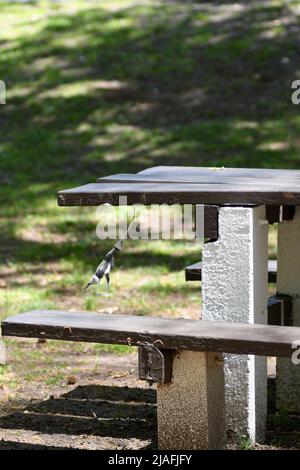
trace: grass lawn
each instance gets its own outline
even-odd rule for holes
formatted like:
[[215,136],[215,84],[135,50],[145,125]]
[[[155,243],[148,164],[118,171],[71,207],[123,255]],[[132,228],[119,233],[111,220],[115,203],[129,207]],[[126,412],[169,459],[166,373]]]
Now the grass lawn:
[[[197,318],[200,307],[199,284],[184,282],[184,266],[199,259],[201,247],[173,241],[127,242],[113,273],[111,290],[108,294],[103,284],[84,293],[82,289],[111,243],[99,241],[96,236],[97,213],[93,208],[57,208],[56,196],[58,190],[94,181],[98,177],[113,173],[134,172],[156,165],[242,166],[249,167],[300,168],[300,111],[291,102],[291,82],[299,76],[300,1],[267,0],[263,2],[192,2],[143,0],[63,1],[45,1],[13,2],[0,0],[0,78],[7,84],[7,105],[0,105],[0,318],[30,309],[43,308],[77,309]],[[74,376],[83,383],[87,366],[94,364],[98,356],[114,353],[128,354],[127,348],[72,345],[62,346],[52,342],[36,347],[23,341],[8,340],[9,364],[0,370],[0,399],[21,402],[34,387],[48,394],[60,387],[71,387],[67,377]],[[276,256],[275,231],[270,236],[270,255]]]

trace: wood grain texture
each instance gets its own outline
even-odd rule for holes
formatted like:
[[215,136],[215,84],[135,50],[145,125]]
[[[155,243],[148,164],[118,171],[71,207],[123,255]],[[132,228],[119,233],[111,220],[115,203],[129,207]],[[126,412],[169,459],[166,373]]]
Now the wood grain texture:
[[[98,205],[104,203],[109,203],[113,205],[119,205],[119,196],[127,196],[127,204],[169,204],[244,205],[291,206],[300,205],[300,170],[250,169],[228,168],[182,167],[173,167],[167,166],[149,168],[137,174],[118,174],[100,178],[98,182],[67,190],[60,191],[58,195],[58,203],[62,206]],[[272,220],[278,216],[269,209],[270,216]]]
[[[202,262],[198,262],[191,265],[190,265],[185,268],[185,277],[186,281],[201,281],[202,279]],[[272,283],[276,283],[277,275],[277,260],[269,260],[268,263],[268,282]]]
[[214,240],[218,239],[218,223],[219,207],[215,205],[205,205],[204,208],[204,236],[205,238],[214,239]]
[[239,176],[228,176],[216,173],[209,175],[199,175],[195,174],[185,175],[170,175],[168,176],[164,174],[160,176],[137,174],[117,174],[99,178],[96,181],[100,183],[124,183],[128,184],[135,183],[167,183],[172,184],[176,183],[203,184],[213,184],[236,185],[249,185],[255,188],[264,185],[271,188],[275,187],[275,183],[281,187],[286,188],[290,183],[297,185],[300,183],[300,179],[296,177],[292,178],[284,178],[261,177],[259,178]]
[[210,351],[243,354],[251,354],[290,357],[293,351],[291,346],[294,341],[300,340],[300,328],[296,327],[267,326],[263,325],[220,322],[213,322],[201,320],[197,321],[182,319],[173,319],[153,317],[145,317],[121,315],[105,315],[94,313],[53,311],[39,310],[41,311],[33,311],[8,318],[2,322],[2,335],[7,336],[13,336],[56,339],[61,340],[93,342],[98,343],[139,345],[140,341],[154,343],[163,349],[174,349],[200,351]]
[[216,175],[232,177],[263,178],[274,178],[278,179],[283,178],[300,179],[300,170],[255,168],[236,168],[214,167],[201,167],[179,166],[154,166],[138,172],[139,175],[158,176],[160,177],[165,176],[176,176],[180,175],[182,177],[196,176],[198,177]]
[[271,224],[272,224],[286,220],[293,220],[295,212],[295,206],[266,206],[266,217],[270,225]]
[[290,185],[281,189],[276,183],[273,188],[267,188],[263,183],[259,186],[250,185],[214,184],[164,183],[91,183],[76,188],[60,191],[58,194],[58,204],[61,206],[97,206],[101,204],[108,203],[114,205],[120,205],[119,196],[127,196],[127,205],[138,204],[174,204],[243,205],[300,205],[300,186]]

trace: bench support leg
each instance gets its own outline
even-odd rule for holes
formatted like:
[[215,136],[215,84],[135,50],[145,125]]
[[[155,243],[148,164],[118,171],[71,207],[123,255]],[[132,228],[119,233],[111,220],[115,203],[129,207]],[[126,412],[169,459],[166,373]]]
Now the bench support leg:
[[[206,243],[203,248],[202,265],[202,291],[203,297],[202,318],[208,320],[217,320],[235,322],[267,324],[267,281],[268,243],[268,226],[265,214],[265,206],[256,207],[225,207],[219,209],[219,236],[217,241]],[[266,358],[262,357],[235,355],[225,355],[225,389],[226,411],[226,425],[228,433],[236,439],[246,436],[252,442],[264,440],[266,421],[267,399],[267,381]]]
[[212,353],[185,351],[179,351],[174,358],[172,381],[167,384],[157,384],[158,443],[160,449],[188,450],[195,449],[216,449],[223,448],[225,439],[224,414],[225,407],[224,390],[223,358],[218,353]]
[[[277,291],[280,293],[290,295],[292,299],[292,324],[295,326],[300,326],[300,265],[299,261],[300,243],[300,207],[297,207],[293,220],[287,220],[279,223],[278,230],[278,261],[277,284]],[[278,408],[286,407],[300,412],[300,403],[299,399],[300,393],[300,365],[294,365],[290,359],[277,358],[276,398]],[[291,347],[291,356],[293,351]]]

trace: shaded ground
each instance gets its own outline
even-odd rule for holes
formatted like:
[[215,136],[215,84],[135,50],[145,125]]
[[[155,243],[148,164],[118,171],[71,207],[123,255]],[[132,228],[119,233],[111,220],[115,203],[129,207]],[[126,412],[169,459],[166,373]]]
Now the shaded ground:
[[[65,345],[53,344],[53,356],[41,358],[49,349],[49,345],[35,345],[33,341],[17,340],[18,347],[22,352],[24,362],[18,364],[13,356],[9,356],[10,370],[17,368],[21,385],[14,387],[14,392],[8,398],[8,388],[4,385],[0,391],[3,400],[0,415],[0,449],[11,448],[38,448],[121,449],[142,449],[156,446],[156,391],[137,379],[137,358],[135,353],[119,354],[106,353],[102,351],[98,353],[89,344],[76,352],[76,347],[64,352],[69,354],[65,359],[68,365],[62,370],[54,370],[52,377],[45,376],[50,360],[54,367],[58,369]],[[35,359],[34,377],[28,377],[28,370],[24,370],[24,363],[32,367],[31,352],[32,348],[37,350],[41,357]]]
[[[2,371],[6,370],[0,391],[1,404],[0,411],[0,449],[89,449],[93,450],[110,449],[157,449],[156,412],[156,391],[137,379],[137,356],[135,352],[114,353],[101,351],[89,344],[77,345],[55,341],[49,341],[45,344],[36,344],[34,340],[17,339],[10,340],[8,364]],[[274,378],[270,378],[268,386],[268,420],[266,442],[255,446],[255,450],[300,448],[300,413],[289,413],[285,410],[276,411],[275,404],[276,387]],[[229,436],[228,449],[250,449],[249,441],[241,436]]]

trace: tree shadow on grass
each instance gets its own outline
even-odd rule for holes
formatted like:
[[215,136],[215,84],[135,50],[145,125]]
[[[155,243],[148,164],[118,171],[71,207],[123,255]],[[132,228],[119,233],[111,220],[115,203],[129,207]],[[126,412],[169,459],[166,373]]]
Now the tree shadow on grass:
[[[47,17],[35,31],[32,20],[24,16],[23,26],[34,28],[30,35],[26,30],[13,40],[5,39],[3,45],[4,51],[0,58],[0,75],[7,83],[9,92],[7,105],[0,108],[1,130],[1,211],[4,216],[43,212],[46,202],[55,199],[57,190],[91,181],[106,174],[138,171],[147,167],[160,164],[288,167],[299,168],[299,128],[298,109],[290,102],[291,82],[298,74],[299,38],[300,27],[292,6],[280,6],[269,1],[261,5],[243,0],[234,6],[229,2],[187,2],[171,1],[167,3],[121,7],[111,10],[98,5],[69,13],[59,9]],[[17,243],[14,218],[9,221]],[[38,256],[47,258],[46,247]],[[82,259],[83,251],[79,248],[76,255]],[[27,5],[19,7],[26,11]]]

